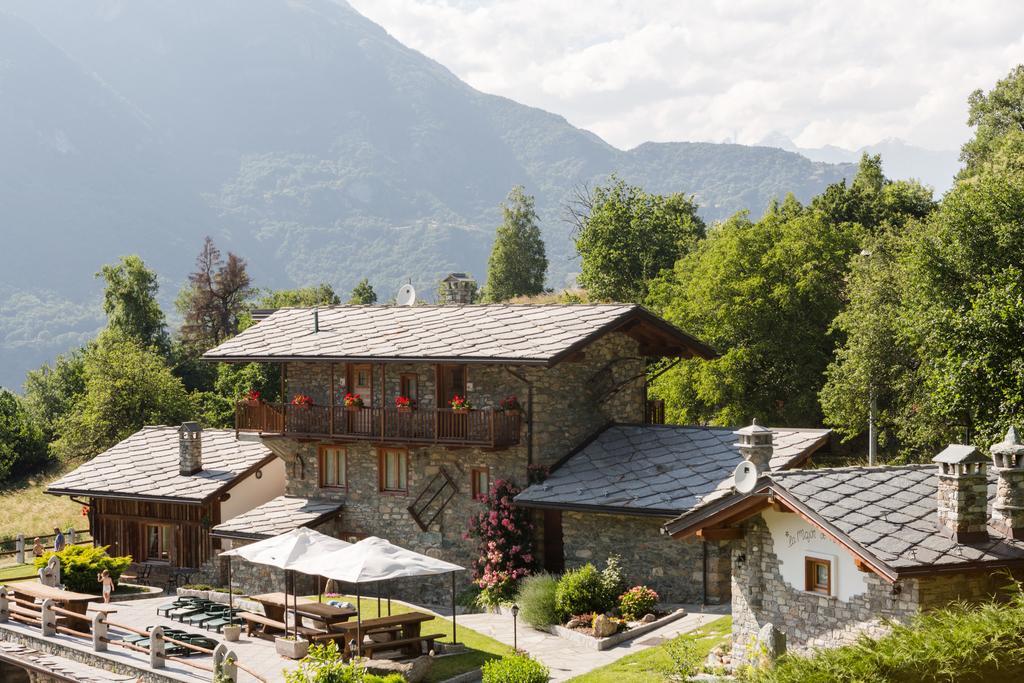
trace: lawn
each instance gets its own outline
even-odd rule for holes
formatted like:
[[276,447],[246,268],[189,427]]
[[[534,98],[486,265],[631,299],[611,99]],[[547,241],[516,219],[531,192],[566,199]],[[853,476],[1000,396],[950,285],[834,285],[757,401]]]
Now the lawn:
[[[457,625],[458,642],[466,646],[467,651],[462,654],[438,658],[434,663],[426,682],[435,683],[479,667],[485,662],[512,653],[512,648],[463,626]],[[452,624],[449,619],[438,617],[422,623],[422,633],[443,633],[447,636],[438,642],[451,642]],[[359,607],[364,619],[374,618],[378,616],[376,598],[361,598]],[[412,611],[416,609],[393,600],[391,614],[397,614]],[[382,615],[387,615],[387,603],[384,599],[380,602]],[[355,596],[338,598],[356,604]]]
[[[655,683],[670,680],[671,662],[664,645],[647,649],[625,657],[613,663],[572,679],[568,683]],[[698,644],[698,649],[702,662],[713,648],[729,641],[732,622],[731,617],[718,617],[694,631],[678,636],[677,639],[695,640]]]
[[9,565],[0,567],[0,581],[10,581],[25,578],[33,578],[37,575],[33,564],[11,564]]
[[43,476],[6,484],[0,490],[0,502],[5,514],[0,516],[0,539],[14,539],[20,532],[25,534],[27,547],[31,549],[32,539],[38,535],[52,534],[54,526],[64,529],[71,527],[81,529],[87,526],[86,520],[81,514],[81,505],[72,501],[69,497],[46,495],[44,491],[47,483],[59,477],[60,472],[51,472]]

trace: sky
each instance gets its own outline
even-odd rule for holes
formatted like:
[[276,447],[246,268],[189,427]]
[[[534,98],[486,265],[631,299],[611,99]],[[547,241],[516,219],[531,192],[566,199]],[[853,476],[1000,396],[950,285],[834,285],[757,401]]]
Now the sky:
[[523,0],[496,2],[481,0],[349,0],[350,4],[405,44],[438,61],[475,88],[550,111],[626,150],[645,141],[730,141],[754,145],[772,134],[784,134],[802,148],[832,144],[852,150],[893,137],[930,149],[956,150],[967,137],[966,98],[976,88],[988,89],[1015,65],[1024,62],[1024,3],[977,0],[954,2],[868,1],[820,2],[725,0]]

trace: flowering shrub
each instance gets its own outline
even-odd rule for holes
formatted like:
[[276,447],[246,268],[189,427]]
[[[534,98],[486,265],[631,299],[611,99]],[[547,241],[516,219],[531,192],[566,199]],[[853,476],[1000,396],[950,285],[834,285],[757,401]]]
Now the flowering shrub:
[[313,401],[311,397],[307,395],[301,394],[296,394],[292,400],[292,404],[296,406],[308,407],[313,405]]
[[246,394],[246,400],[253,402],[259,402],[261,397],[260,392],[254,389],[251,389]]
[[645,586],[634,586],[620,596],[619,597],[619,604],[620,610],[623,616],[628,619],[637,619],[647,614],[652,612],[659,598],[658,594],[653,590]]
[[510,395],[500,401],[500,408],[506,411],[517,410],[517,411],[522,409],[521,405],[515,395]]
[[362,399],[360,394],[354,394],[349,392],[344,395],[343,400],[343,405],[346,407],[363,407],[364,403]]
[[511,481],[499,479],[494,482],[488,492],[480,498],[486,508],[472,519],[464,539],[477,538],[479,556],[474,563],[474,581],[481,589],[480,603],[494,605],[502,601],[511,599],[515,592],[519,580],[530,573],[535,563],[532,544],[533,529],[526,511],[513,505],[513,499],[520,491]]
[[407,397],[403,396],[397,396],[395,399],[395,404],[397,408],[411,408],[413,403],[411,399]]
[[450,407],[454,410],[472,409],[472,406],[466,396],[455,395],[450,402]]

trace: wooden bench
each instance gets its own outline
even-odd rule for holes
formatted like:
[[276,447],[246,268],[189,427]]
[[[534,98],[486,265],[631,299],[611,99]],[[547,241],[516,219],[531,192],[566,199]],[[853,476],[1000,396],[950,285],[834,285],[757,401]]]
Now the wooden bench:
[[[284,622],[269,618],[263,615],[249,612],[240,612],[235,617],[246,622],[247,629],[247,635],[272,635],[268,628],[284,633],[289,630],[293,630],[309,639],[315,638],[324,634],[321,630],[307,628],[302,626],[292,627],[287,626]],[[256,624],[262,627],[256,632]]]
[[[362,651],[365,656],[372,658],[374,651],[383,651],[398,650],[405,653],[406,649],[413,645],[420,646],[421,643],[426,643],[428,652],[433,649],[435,640],[446,636],[443,634],[430,634],[400,639],[367,643],[363,643]],[[420,655],[421,651],[414,651],[411,653],[414,657]]]

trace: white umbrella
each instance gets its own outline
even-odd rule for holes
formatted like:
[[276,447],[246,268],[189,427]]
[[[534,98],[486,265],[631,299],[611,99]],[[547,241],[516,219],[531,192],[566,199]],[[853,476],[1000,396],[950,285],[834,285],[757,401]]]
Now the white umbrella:
[[[251,562],[276,567],[285,570],[285,610],[287,623],[287,571],[297,571],[307,574],[317,574],[308,569],[318,558],[338,552],[352,544],[305,527],[299,527],[288,532],[221,553],[229,558],[228,570],[229,582],[229,609],[233,609],[233,593],[231,593],[231,558],[236,556]],[[229,617],[229,623],[233,623],[233,611]],[[297,608],[297,594],[295,600]]]
[[[456,641],[455,588],[455,571],[464,571],[464,567],[403,548],[378,537],[368,537],[342,549],[313,558],[303,571],[342,581],[357,584],[357,606],[361,597],[359,587],[362,583],[385,581],[399,578],[420,577],[452,573],[452,604],[453,644]],[[362,637],[361,628],[361,608],[357,613],[357,654],[361,654]]]

